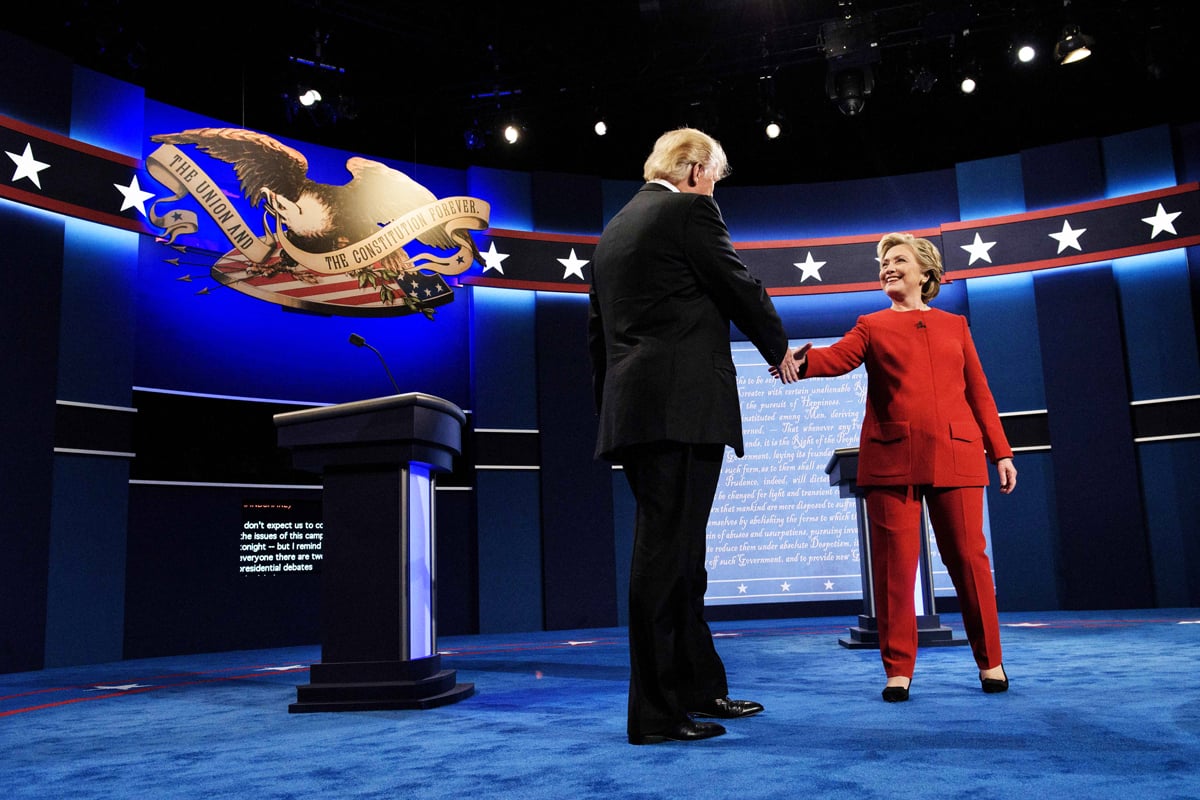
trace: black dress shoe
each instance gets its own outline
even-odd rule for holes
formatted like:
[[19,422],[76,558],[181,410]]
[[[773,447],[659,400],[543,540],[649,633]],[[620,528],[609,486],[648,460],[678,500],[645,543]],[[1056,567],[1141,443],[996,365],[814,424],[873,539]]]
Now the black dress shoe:
[[641,745],[662,743],[668,741],[691,742],[715,737],[726,733],[725,728],[717,723],[699,722],[688,719],[662,732],[629,737],[630,744]]
[[726,719],[731,719],[752,716],[763,711],[765,706],[754,701],[744,700],[734,700],[727,697],[713,699],[689,709],[689,713],[696,716]]
[[911,678],[908,686],[888,686],[883,689],[882,694],[883,699],[887,702],[904,702],[909,700],[909,688],[911,685]]
[[1009,681],[1002,665],[1000,665],[1004,675],[1003,679],[985,678],[981,676],[980,680],[982,689],[984,693],[1002,693],[1007,691],[1009,687]]

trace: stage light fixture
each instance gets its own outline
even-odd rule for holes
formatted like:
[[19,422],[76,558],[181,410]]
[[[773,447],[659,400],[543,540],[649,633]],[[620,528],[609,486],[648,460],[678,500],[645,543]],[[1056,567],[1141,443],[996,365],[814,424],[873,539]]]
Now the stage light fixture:
[[595,122],[593,129],[596,136],[605,136],[607,133],[607,125],[605,119],[600,119]]
[[960,81],[960,91],[964,94],[971,95],[977,90],[977,80],[970,74],[965,74]]
[[835,102],[842,113],[848,116],[860,114],[865,106],[865,98],[873,92],[874,80],[871,67],[865,64],[859,67],[836,70],[831,69],[827,74],[826,88],[829,99]]
[[778,121],[772,120],[766,124],[764,131],[768,139],[776,139],[781,135],[782,129]]
[[318,90],[311,88],[307,88],[299,94],[298,100],[305,108],[310,108],[322,100],[322,96]]
[[521,132],[519,127],[515,124],[509,123],[503,130],[503,134],[505,141],[509,144],[516,144],[521,137]]
[[1058,62],[1065,65],[1078,62],[1089,57],[1092,53],[1091,49],[1095,43],[1093,38],[1082,33],[1078,25],[1068,24],[1063,30],[1061,37],[1055,46],[1055,57]]
[[1031,45],[1026,43],[1019,46],[1016,53],[1018,61],[1021,63],[1031,63],[1036,57],[1037,53],[1036,49]]

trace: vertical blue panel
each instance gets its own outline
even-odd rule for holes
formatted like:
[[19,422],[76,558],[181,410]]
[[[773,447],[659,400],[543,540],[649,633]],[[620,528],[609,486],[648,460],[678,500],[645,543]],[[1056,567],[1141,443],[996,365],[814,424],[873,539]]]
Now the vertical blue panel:
[[1045,408],[1045,395],[1042,377],[1041,347],[1038,329],[1037,309],[1033,293],[1033,276],[1029,273],[970,279],[965,282],[970,299],[970,328],[999,410],[1003,412],[1038,410]]
[[59,348],[58,398],[66,400],[122,406],[130,406],[133,378],[133,355],[135,351],[137,258],[140,236],[132,232],[66,218],[63,272],[61,338]]
[[1001,610],[1010,611],[1060,609],[1057,575],[1060,568],[1057,544],[1058,523],[1051,456],[1047,453],[1019,453],[1015,458],[1018,474],[1017,490],[1011,495],[1001,495],[994,480],[988,488],[987,503],[991,528],[991,540],[998,604]]
[[45,657],[46,667],[113,662],[123,658],[129,465],[125,459],[62,455],[55,458],[54,490],[48,585]]
[[604,180],[601,184],[603,225],[607,225],[608,221],[625,206],[644,183],[639,180],[622,181]]
[[1194,488],[1200,484],[1200,439],[1140,443],[1138,451],[1149,532],[1157,602],[1158,607],[1195,607],[1200,605],[1200,541],[1196,520],[1200,519],[1200,495]]
[[479,564],[479,633],[495,633],[543,630],[543,621],[541,536],[538,497],[538,476],[536,471],[482,471],[477,475]]
[[479,564],[476,515],[476,495],[473,489],[439,487],[436,492],[437,580],[437,630],[439,636],[475,634],[479,633]]
[[1181,249],[1120,259],[1113,262],[1113,269],[1118,283],[1133,400],[1139,400],[1196,394],[1200,393],[1200,357],[1197,352],[1196,323],[1190,295],[1190,278],[1185,250]]
[[1026,206],[1030,211],[1094,200],[1104,196],[1104,180],[1099,141],[1095,139],[1085,139],[1026,150],[1021,154]]
[[963,163],[956,165],[960,219],[968,220],[1022,213],[1026,210],[1020,156],[1009,155]]
[[1117,355],[1123,352],[1115,283],[1109,267],[1092,267],[1083,269],[1057,270],[1037,275],[1034,283],[1041,340],[1058,513],[1063,607],[1077,609],[1152,607],[1154,602],[1149,554],[1134,446],[1124,363]]
[[3,92],[0,92],[0,113],[39,127],[65,135],[69,134],[70,122],[73,66],[67,57],[27,41],[4,30],[0,30],[0,52],[4,53]]
[[538,396],[541,457],[541,511],[543,538],[545,617],[547,629],[572,629],[613,626],[616,621],[616,590],[611,479],[611,465],[594,459],[597,425],[586,341],[588,302],[587,295],[539,293],[537,303]]
[[473,375],[473,419],[475,428],[537,429],[535,326],[535,294],[531,292],[473,286],[470,292],[471,304],[471,348]]
[[527,231],[532,230],[532,190],[531,179],[527,174],[480,167],[470,167],[467,172],[467,195],[487,200],[491,207],[490,226],[494,228]]
[[533,221],[535,230],[552,233],[586,235],[595,235],[603,226],[603,211],[600,179],[596,177],[542,172],[533,174]]
[[1177,180],[1179,184],[1200,181],[1200,122],[1187,125],[1178,126],[1175,130],[1176,152],[1178,164],[1176,170]]
[[62,218],[0,200],[0,273],[19,281],[19,289],[0,296],[0,356],[0,417],[6,422],[0,440],[0,508],[5,509],[0,529],[0,604],[4,617],[0,630],[0,672],[36,670],[43,667],[47,581],[51,514],[56,375],[62,271]]
[[[93,71],[78,67],[74,71],[73,105],[70,138],[140,159],[145,144],[144,113],[144,89]],[[147,182],[142,175],[139,179],[142,188],[147,189]]]
[[1162,125],[1142,130],[1104,138],[1102,142],[1104,173],[1108,197],[1119,197],[1174,186],[1176,182],[1174,158],[1169,126]]

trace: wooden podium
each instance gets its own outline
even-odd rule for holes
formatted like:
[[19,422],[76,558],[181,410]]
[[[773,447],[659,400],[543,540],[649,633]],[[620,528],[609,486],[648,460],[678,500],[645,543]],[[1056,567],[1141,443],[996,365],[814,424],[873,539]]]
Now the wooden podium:
[[[877,649],[880,645],[874,601],[872,555],[867,509],[864,496],[857,488],[858,448],[839,448],[834,451],[825,469],[832,486],[838,486],[841,498],[854,497],[858,527],[860,572],[862,582],[863,612],[858,619],[858,625],[849,628],[849,638],[839,638],[839,644],[849,649]],[[935,609],[932,554],[930,549],[928,515],[923,506],[921,525],[921,547],[917,585],[915,589],[917,605],[921,612],[917,616],[918,646],[940,646],[963,645],[968,643],[965,638],[955,639],[953,630],[941,624]]]
[[311,665],[309,685],[297,687],[297,701],[289,706],[290,712],[431,708],[456,702],[473,694],[474,684],[457,684],[455,671],[442,669],[436,649],[436,601],[434,472],[451,470],[454,455],[460,454],[464,413],[451,402],[427,394],[409,393],[275,415],[279,446],[290,449],[295,468],[320,472],[323,477],[324,554],[321,581],[322,661]]

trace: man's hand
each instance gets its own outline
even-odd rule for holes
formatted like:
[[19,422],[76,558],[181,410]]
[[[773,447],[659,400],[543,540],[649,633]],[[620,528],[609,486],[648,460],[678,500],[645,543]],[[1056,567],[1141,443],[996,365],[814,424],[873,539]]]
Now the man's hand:
[[800,372],[807,362],[807,351],[813,346],[809,343],[797,348],[790,348],[781,364],[769,367],[769,371],[772,376],[781,380],[785,385],[800,380]]

